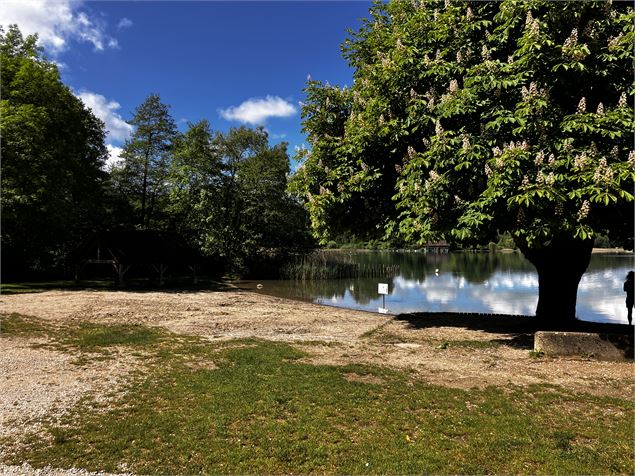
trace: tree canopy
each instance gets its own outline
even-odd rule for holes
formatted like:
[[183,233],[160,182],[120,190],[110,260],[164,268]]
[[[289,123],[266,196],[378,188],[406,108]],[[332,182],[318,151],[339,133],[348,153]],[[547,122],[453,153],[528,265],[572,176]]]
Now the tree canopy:
[[237,270],[256,259],[261,254],[273,250],[291,250],[305,247],[309,240],[307,234],[308,226],[303,208],[286,193],[287,178],[289,173],[289,160],[286,150],[286,142],[270,147],[265,129],[232,128],[228,133],[213,133],[207,121],[190,124],[187,131],[177,140],[171,178],[171,210],[175,214],[180,231],[192,238],[205,253],[220,255]]
[[30,269],[50,269],[61,264],[67,250],[103,218],[101,199],[106,174],[102,170],[107,154],[104,144],[104,124],[62,83],[56,66],[47,60],[38,46],[36,36],[23,36],[14,24],[5,32],[0,29],[0,61],[2,65],[0,115],[1,152],[2,158],[2,238],[3,266],[5,274]]
[[178,134],[175,123],[169,112],[169,107],[162,102],[159,94],[150,94],[143,103],[136,108],[134,116],[127,122],[135,128],[132,136],[125,142],[121,156],[124,166],[113,169],[113,174],[121,192],[126,196],[137,216],[136,224],[139,228],[146,229],[159,226],[159,223],[166,220],[164,212],[168,193],[167,180],[171,166],[173,145]]
[[[355,70],[353,87],[341,88],[309,81],[303,116],[312,150],[303,152],[304,165],[293,178],[292,190],[306,199],[317,238],[324,242],[342,229],[362,224],[368,234],[381,233],[419,244],[442,237],[466,244],[485,241],[498,232],[511,232],[522,251],[539,268],[548,251],[574,250],[566,266],[578,260],[586,268],[593,238],[600,232],[632,248],[635,157],[633,150],[633,8],[630,4],[605,2],[551,2],[542,0],[489,2],[417,1],[377,2],[364,26],[343,44],[343,54]],[[345,218],[352,213],[365,215],[351,222]]]

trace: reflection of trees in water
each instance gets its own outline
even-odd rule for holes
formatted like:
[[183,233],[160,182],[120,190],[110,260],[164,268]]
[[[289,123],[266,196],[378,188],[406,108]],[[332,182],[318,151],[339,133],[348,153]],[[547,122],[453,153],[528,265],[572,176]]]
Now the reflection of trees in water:
[[631,269],[635,268],[634,255],[619,255],[593,254],[587,272],[592,271],[600,271],[610,269],[626,268]]
[[535,270],[532,264],[523,258],[522,255],[514,253],[457,253],[450,255],[449,266],[454,276],[461,276],[469,282],[473,284],[480,284],[490,279],[494,272],[531,272]]
[[415,252],[404,253],[388,252],[342,252],[350,261],[366,264],[381,264],[385,266],[398,265],[400,269],[400,276],[405,279],[410,280],[424,281],[430,275],[434,275],[437,268],[442,272],[450,272],[455,276],[461,276],[471,283],[481,283],[489,279],[495,271],[533,271],[534,267],[518,253],[468,253],[430,254]]
[[316,280],[294,281],[291,283],[292,289],[290,293],[295,297],[310,300],[319,297],[326,299],[334,297],[338,299],[343,299],[347,290],[358,304],[366,305],[380,296],[378,293],[378,282],[388,283],[390,294],[394,289],[393,278],[371,278],[357,279],[352,278],[350,279],[328,280]]
[[[361,264],[390,266],[399,265],[401,278],[422,283],[429,276],[435,276],[435,269],[439,268],[440,273],[451,273],[456,277],[462,277],[472,284],[481,284],[491,278],[495,272],[528,273],[535,273],[535,268],[519,253],[461,253],[439,254],[380,252],[340,252],[350,261]],[[342,299],[348,290],[358,304],[365,305],[378,298],[377,285],[380,282],[388,283],[390,294],[394,289],[394,280],[389,277],[377,277],[377,278],[295,281],[289,294],[309,300],[319,296],[325,299],[333,298]],[[600,271],[632,266],[634,257],[623,257],[593,255],[588,271]]]

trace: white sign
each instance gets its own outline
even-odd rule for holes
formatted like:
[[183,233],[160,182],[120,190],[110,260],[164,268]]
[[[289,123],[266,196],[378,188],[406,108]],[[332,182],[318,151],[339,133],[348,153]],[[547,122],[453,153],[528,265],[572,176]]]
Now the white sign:
[[379,313],[382,314],[388,314],[389,310],[387,308],[379,307],[378,310]]
[[389,294],[388,289],[388,284],[386,283],[378,283],[378,294],[382,294],[386,295]]

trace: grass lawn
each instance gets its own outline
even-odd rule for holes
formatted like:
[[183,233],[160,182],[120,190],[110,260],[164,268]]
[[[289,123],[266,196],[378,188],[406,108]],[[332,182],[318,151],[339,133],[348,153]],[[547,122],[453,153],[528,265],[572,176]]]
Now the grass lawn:
[[[45,434],[32,434],[26,446],[0,456],[4,464],[28,462],[34,466],[74,467],[115,472],[125,470],[143,474],[244,473],[391,473],[480,474],[484,473],[579,474],[633,474],[633,402],[578,394],[553,386],[501,387],[467,391],[426,384],[410,373],[374,366],[350,365],[345,366],[313,365],[303,361],[306,355],[289,344],[258,340],[239,340],[213,343],[140,326],[82,326],[55,330],[23,316],[13,315],[3,318],[5,335],[49,335],[53,346],[77,354],[80,362],[92,356],[107,357],[114,346],[129,347],[131,352],[144,352],[146,367],[131,381],[127,392],[110,404],[98,404],[89,398],[69,410],[63,422],[45,424]],[[0,440],[0,447],[11,442]]]

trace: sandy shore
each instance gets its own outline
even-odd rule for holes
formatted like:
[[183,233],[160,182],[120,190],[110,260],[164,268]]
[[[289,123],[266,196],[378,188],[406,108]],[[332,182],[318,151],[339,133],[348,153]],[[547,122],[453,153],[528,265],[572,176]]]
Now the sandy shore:
[[[463,388],[509,385],[552,384],[576,391],[631,399],[635,388],[632,362],[603,362],[578,358],[532,358],[529,354],[533,344],[532,335],[477,325],[466,316],[442,320],[432,320],[416,323],[391,316],[342,309],[283,299],[236,289],[214,292],[150,292],[58,291],[0,296],[0,312],[33,316],[53,322],[134,323],[165,328],[176,333],[199,335],[212,341],[251,337],[288,342],[308,352],[310,362],[330,364],[366,363],[412,369],[415,377],[431,383]],[[37,342],[27,338],[5,337],[0,340],[2,355],[0,362],[0,434],[23,432],[35,425],[39,417],[60,414],[84,396],[112,393],[141,362],[120,351],[118,359],[81,366],[72,365],[70,356],[61,351],[34,347]]]

